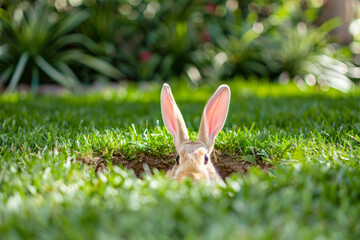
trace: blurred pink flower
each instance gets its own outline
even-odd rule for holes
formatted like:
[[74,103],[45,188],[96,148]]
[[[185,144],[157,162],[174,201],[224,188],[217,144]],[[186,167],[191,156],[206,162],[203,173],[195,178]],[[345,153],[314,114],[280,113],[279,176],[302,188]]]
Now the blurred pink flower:
[[206,31],[205,31],[201,33],[201,38],[203,42],[211,42],[211,38],[212,39],[210,34]]
[[217,7],[217,4],[211,2],[207,2],[209,3],[206,3],[205,10],[209,13],[210,13],[214,14]]
[[145,51],[141,51],[140,54],[140,61],[142,62],[146,62],[150,60],[153,54],[152,52],[148,50],[143,50]]

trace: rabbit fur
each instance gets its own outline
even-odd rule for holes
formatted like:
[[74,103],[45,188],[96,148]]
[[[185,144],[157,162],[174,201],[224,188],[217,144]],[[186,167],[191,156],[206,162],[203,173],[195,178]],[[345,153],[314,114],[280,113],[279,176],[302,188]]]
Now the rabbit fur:
[[162,88],[161,93],[161,110],[164,123],[168,131],[173,137],[175,147],[178,154],[176,164],[165,174],[168,178],[180,181],[186,178],[190,178],[195,182],[204,181],[208,183],[217,182],[224,182],[217,172],[211,160],[211,153],[213,150],[216,137],[223,127],[228,113],[231,93],[229,88],[226,84],[221,85],[209,99],[204,109],[202,116],[197,140],[193,141],[189,140],[188,132],[182,115],[173,97],[170,86],[165,83]]

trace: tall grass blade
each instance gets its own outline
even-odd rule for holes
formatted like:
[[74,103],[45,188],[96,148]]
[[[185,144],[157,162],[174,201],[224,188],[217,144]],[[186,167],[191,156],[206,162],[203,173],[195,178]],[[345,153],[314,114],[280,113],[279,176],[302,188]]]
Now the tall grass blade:
[[109,77],[116,79],[123,77],[123,74],[114,67],[109,63],[99,58],[86,54],[80,52],[76,52],[73,54],[71,54],[71,59],[90,68],[91,68]]
[[81,23],[85,20],[90,17],[90,13],[87,11],[83,11],[85,10],[73,13],[67,17],[62,21],[59,22],[59,26],[54,34],[54,39],[55,39],[59,36],[61,36],[71,31],[75,28]]
[[62,37],[61,37],[52,45],[50,50],[55,49],[59,49],[70,44],[79,44],[83,46],[87,49],[92,53],[95,54],[99,54],[100,52],[104,50],[90,38],[86,35],[82,34],[75,33],[75,34],[66,35]]
[[29,58],[29,54],[26,52],[24,52],[21,56],[16,67],[13,75],[8,86],[7,91],[12,92],[14,91],[19,81],[22,74],[23,74],[24,70]]
[[73,79],[69,77],[65,76],[50,64],[42,57],[41,56],[37,56],[35,59],[35,61],[38,67],[52,79],[62,85],[68,88],[70,88],[76,85],[76,81]]
[[68,65],[63,62],[60,62],[57,66],[63,73],[72,78],[78,83],[80,82],[80,81],[76,75]]

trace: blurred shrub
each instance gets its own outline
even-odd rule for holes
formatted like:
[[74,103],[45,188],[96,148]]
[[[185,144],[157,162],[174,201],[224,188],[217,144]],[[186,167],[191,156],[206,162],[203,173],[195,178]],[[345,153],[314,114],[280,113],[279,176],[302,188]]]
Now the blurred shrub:
[[266,65],[271,67],[271,74],[274,76],[279,76],[281,81],[287,81],[292,77],[300,88],[306,85],[312,86],[318,83],[323,90],[333,87],[346,92],[352,86],[352,82],[348,76],[349,70],[346,59],[341,53],[342,58],[333,51],[331,51],[331,47],[326,39],[326,35],[332,30],[341,24],[338,19],[333,19],[316,28],[308,28],[304,22],[300,22],[295,26],[278,31],[279,29],[274,30],[263,39],[264,44],[262,61],[265,61]]
[[[231,0],[224,1],[186,0],[128,0],[124,1],[80,0],[76,1],[58,0],[43,0],[49,7],[41,14],[49,16],[55,15],[60,19],[75,18],[76,15],[86,15],[83,20],[72,24],[65,35],[77,36],[74,44],[70,39],[60,48],[49,48],[43,44],[44,48],[51,56],[64,55],[63,51],[73,51],[77,54],[66,54],[66,60],[57,58],[57,61],[65,62],[73,70],[72,76],[77,76],[84,82],[98,81],[105,78],[116,80],[123,78],[136,81],[147,81],[151,80],[164,81],[173,78],[186,77],[196,85],[204,81],[215,81],[232,78],[239,75],[246,77],[256,76],[262,78],[286,80],[293,78],[300,84],[320,84],[325,89],[330,86],[346,91],[352,84],[349,78],[355,76],[350,74],[352,52],[332,46],[326,34],[339,24],[334,19],[317,29],[313,24],[321,10],[322,2],[310,0],[284,0],[280,1],[266,0],[245,1]],[[8,12],[3,11],[3,15],[9,14],[16,15],[24,4],[35,5],[31,2],[18,0],[13,2],[7,1],[3,2]],[[48,44],[52,43],[52,25],[43,31],[49,35]],[[6,36],[7,23],[4,17],[2,35]],[[13,65],[20,61],[21,53],[17,58],[13,56]],[[12,45],[5,37],[1,37],[0,42]],[[6,67],[0,70],[10,75],[10,71]],[[50,24],[40,19],[39,26]],[[6,54],[2,51],[0,58],[5,59]],[[79,50],[86,58],[78,57]],[[60,26],[63,22],[57,22],[55,26]],[[37,35],[36,31],[29,29],[29,31]],[[43,58],[52,64],[52,60]]]
[[1,25],[1,40],[0,69],[1,75],[0,84],[9,81],[8,86],[8,90],[13,91],[20,80],[26,81],[30,80],[34,90],[39,83],[40,79],[50,79],[66,87],[73,89],[77,87],[79,80],[70,66],[83,65],[89,68],[94,69],[110,77],[117,78],[122,75],[113,66],[98,58],[87,54],[82,51],[82,48],[95,52],[98,47],[92,40],[85,35],[76,33],[71,33],[79,24],[89,17],[88,11],[79,11],[75,10],[70,14],[66,14],[59,15],[48,6],[40,2],[30,5],[25,2],[11,14],[2,10],[0,19]]

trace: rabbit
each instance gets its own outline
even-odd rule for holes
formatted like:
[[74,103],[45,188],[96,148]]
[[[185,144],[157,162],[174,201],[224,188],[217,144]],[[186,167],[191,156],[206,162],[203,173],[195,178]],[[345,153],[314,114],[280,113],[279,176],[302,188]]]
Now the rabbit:
[[200,125],[198,136],[196,141],[190,141],[185,123],[182,115],[173,97],[170,86],[164,83],[161,92],[161,111],[164,124],[169,133],[173,136],[174,144],[178,155],[176,159],[176,163],[171,170],[167,170],[166,177],[180,181],[186,178],[190,178],[196,183],[203,180],[207,183],[225,183],[217,172],[211,161],[211,153],[213,150],[216,137],[223,127],[228,113],[231,92],[229,87],[225,84],[221,85],[209,99],[204,109]]

